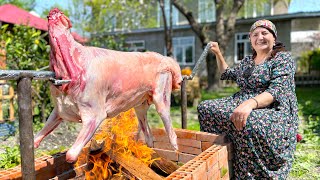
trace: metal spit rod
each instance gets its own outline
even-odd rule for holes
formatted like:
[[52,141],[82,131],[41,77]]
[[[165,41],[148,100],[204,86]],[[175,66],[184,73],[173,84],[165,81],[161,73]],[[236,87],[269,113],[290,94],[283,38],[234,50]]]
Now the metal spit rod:
[[35,171],[34,154],[34,149],[33,142],[34,138],[33,133],[33,121],[32,110],[31,103],[32,105],[31,88],[31,83],[32,79],[46,80],[50,80],[56,85],[61,85],[70,82],[70,80],[61,80],[55,79],[55,74],[50,71],[43,71],[21,70],[0,70],[0,80],[16,80],[17,82],[18,108],[19,107],[18,111],[19,115],[19,129],[20,145],[21,163],[22,179],[31,180],[36,179]]
[[183,80],[181,84],[181,128],[183,129],[187,129],[187,94],[186,92],[187,80],[192,80],[193,78],[199,71],[200,66],[204,63],[207,55],[212,44],[208,43],[198,60],[195,66],[192,71],[191,75],[187,76],[183,76]]

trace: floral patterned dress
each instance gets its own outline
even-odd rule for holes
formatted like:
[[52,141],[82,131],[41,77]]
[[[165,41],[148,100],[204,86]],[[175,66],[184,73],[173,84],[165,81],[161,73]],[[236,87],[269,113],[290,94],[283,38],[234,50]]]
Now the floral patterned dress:
[[[296,143],[296,136],[298,125],[298,110],[294,79],[295,69],[295,63],[290,54],[283,51],[276,54],[274,58],[265,61],[263,64],[255,65],[252,56],[248,56],[241,61],[236,67],[227,69],[221,76],[221,80],[230,79],[234,80],[240,88],[240,91],[229,97],[213,100],[207,100],[200,103],[198,107],[200,125],[201,131],[224,134],[227,134],[234,146],[234,151],[233,166],[235,179],[285,179],[291,169]],[[238,131],[230,120],[230,117],[236,107],[244,101],[263,92],[269,92],[274,98],[274,102],[267,107],[253,110],[247,119],[246,125],[243,130]]]

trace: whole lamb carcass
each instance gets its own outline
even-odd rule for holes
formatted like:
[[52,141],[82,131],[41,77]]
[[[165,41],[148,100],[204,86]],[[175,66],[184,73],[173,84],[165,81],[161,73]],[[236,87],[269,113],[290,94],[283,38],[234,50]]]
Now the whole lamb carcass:
[[48,18],[49,39],[51,48],[50,57],[50,69],[55,72],[57,78],[64,80],[71,80],[70,83],[59,86],[51,85],[51,93],[55,103],[55,107],[48,119],[44,127],[35,137],[34,146],[38,147],[43,138],[56,128],[62,120],[66,120],[70,121],[83,123],[82,128],[76,140],[66,155],[66,161],[71,162],[76,161],[78,156],[82,149],[91,138],[103,120],[107,118],[111,118],[116,116],[120,113],[128,110],[134,108],[139,121],[139,125],[144,134],[147,145],[152,147],[152,135],[149,127],[147,123],[147,110],[151,104],[155,104],[156,109],[162,120],[171,143],[174,148],[178,149],[176,135],[171,124],[170,113],[170,97],[172,89],[180,88],[180,84],[182,80],[179,66],[173,58],[166,57],[154,52],[123,52],[93,47],[89,47],[83,46],[75,41],[70,32],[71,22],[59,9],[55,8],[50,11]]

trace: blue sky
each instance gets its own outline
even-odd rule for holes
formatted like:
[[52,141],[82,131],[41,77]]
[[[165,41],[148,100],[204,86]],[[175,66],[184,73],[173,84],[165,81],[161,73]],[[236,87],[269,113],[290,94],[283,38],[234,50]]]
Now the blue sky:
[[68,4],[73,2],[70,1],[72,0],[36,0],[36,6],[34,10],[37,14],[41,15],[43,11],[47,9],[48,8],[52,7],[53,5],[58,4],[63,8],[67,9],[68,8]]
[[290,4],[290,6],[288,10],[288,13],[307,12],[318,11],[320,11],[320,1],[318,0],[292,0]]
[[[304,12],[319,11],[320,11],[320,0],[291,0],[290,6],[288,10],[288,13]],[[35,8],[35,12],[39,14],[40,15],[42,14],[43,10],[48,9],[46,8],[51,7],[55,4],[58,4],[63,8],[67,9],[69,4],[72,4],[72,0],[36,0],[37,5]]]

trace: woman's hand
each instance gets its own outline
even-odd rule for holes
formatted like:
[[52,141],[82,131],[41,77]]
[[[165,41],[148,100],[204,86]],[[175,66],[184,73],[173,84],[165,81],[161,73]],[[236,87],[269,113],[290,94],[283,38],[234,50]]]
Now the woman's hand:
[[237,130],[241,130],[245,127],[247,119],[251,112],[255,106],[255,102],[253,100],[249,99],[250,100],[245,101],[236,108],[232,114],[230,118],[230,119],[233,123]]
[[217,42],[208,42],[211,44],[211,48],[210,48],[212,52],[216,55],[220,54],[221,52],[219,46]]

